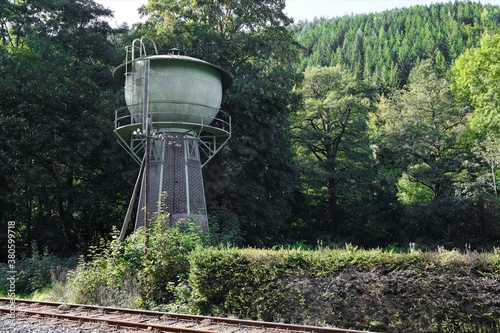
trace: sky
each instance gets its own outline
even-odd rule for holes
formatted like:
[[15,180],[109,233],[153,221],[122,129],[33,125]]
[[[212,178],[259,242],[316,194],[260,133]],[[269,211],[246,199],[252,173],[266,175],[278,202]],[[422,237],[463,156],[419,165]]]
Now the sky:
[[[290,17],[294,18],[295,22],[303,20],[313,20],[316,16],[317,18],[324,17],[331,18],[345,15],[346,14],[354,14],[376,12],[380,12],[391,9],[411,6],[416,5],[428,5],[439,2],[449,2],[446,0],[286,0],[286,5],[285,12]],[[115,12],[115,19],[111,22],[113,26],[117,26],[121,23],[126,22],[130,25],[141,20],[136,10],[142,5],[147,3],[147,0],[94,0],[99,3]],[[500,0],[485,0],[479,2],[500,6]]]

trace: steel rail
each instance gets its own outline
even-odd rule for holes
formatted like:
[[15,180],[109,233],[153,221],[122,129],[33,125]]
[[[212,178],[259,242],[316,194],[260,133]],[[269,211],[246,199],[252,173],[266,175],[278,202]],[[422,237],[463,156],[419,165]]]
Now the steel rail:
[[102,313],[114,314],[118,313],[123,314],[167,317],[172,320],[199,322],[206,321],[212,322],[211,327],[216,326],[220,326],[225,324],[243,328],[249,328],[265,330],[266,329],[274,329],[285,330],[291,332],[324,333],[376,333],[374,332],[314,326],[267,322],[227,318],[196,315],[192,315],[146,310],[120,308],[92,305],[88,305],[43,301],[39,301],[20,299],[15,299],[12,307],[12,299],[8,298],[0,298],[0,302],[10,303],[5,307],[0,303],[0,312],[11,313],[14,307],[14,312],[36,315],[36,314],[47,317],[57,317],[76,321],[99,322],[106,324],[127,327],[136,327],[146,329],[150,327],[168,332],[191,333],[214,333],[219,331],[213,330],[207,330],[202,327],[198,328],[193,328],[154,323],[127,321],[107,318],[87,317],[67,314],[33,310],[29,310],[22,308],[16,309],[16,304],[27,304],[56,307],[65,306],[67,310],[73,308],[80,310],[84,309],[89,310],[96,310]]
[[[72,315],[66,314],[23,309],[19,312],[23,313],[53,318],[66,319],[73,321],[79,321],[95,323],[99,322],[106,325],[115,325],[119,327],[129,327],[147,329],[154,328],[166,332],[191,333],[213,333],[218,331],[209,331],[201,329],[194,329],[177,326],[171,326],[153,323],[146,323],[134,321],[127,321],[108,318],[102,318],[86,316]],[[10,309],[0,308],[0,312],[10,312]]]

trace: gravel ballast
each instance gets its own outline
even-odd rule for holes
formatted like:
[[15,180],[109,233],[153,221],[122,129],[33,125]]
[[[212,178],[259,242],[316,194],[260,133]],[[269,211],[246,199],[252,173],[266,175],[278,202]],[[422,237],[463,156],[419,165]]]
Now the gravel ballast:
[[0,333],[100,333],[105,331],[97,330],[90,330],[78,328],[74,328],[52,325],[41,324],[32,323],[28,323],[24,321],[20,321],[9,319],[0,319]]

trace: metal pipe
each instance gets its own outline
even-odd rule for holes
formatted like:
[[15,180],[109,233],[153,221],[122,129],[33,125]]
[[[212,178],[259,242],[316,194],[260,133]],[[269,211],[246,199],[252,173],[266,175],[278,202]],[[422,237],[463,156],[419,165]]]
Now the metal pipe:
[[137,179],[134,188],[131,200],[129,204],[122,228],[120,233],[119,240],[121,242],[123,242],[125,238],[126,231],[128,228],[129,223],[131,218],[133,207],[135,204],[135,202],[142,178],[144,169],[144,158],[143,158]]
[[148,197],[149,183],[149,171],[150,149],[150,133],[151,121],[149,113],[149,75],[150,63],[149,59],[146,59],[144,69],[144,84],[143,107],[143,119],[146,119],[143,122],[143,131],[145,134],[146,138],[145,155],[144,194],[145,205],[144,210],[145,243],[145,251],[147,251],[149,240],[149,232],[148,209],[149,203]]
[[165,140],[162,139],[159,144],[160,146],[161,151],[160,158],[160,167],[159,184],[158,189],[159,187],[158,202],[158,213],[161,213],[162,201],[162,191],[163,187],[164,169],[165,151],[166,147],[165,144]]
[[191,141],[192,140],[184,140],[184,152],[185,172],[185,176],[186,196],[186,207],[188,216],[191,212],[190,211],[190,205],[189,184],[189,174],[188,159],[188,155],[189,145]]

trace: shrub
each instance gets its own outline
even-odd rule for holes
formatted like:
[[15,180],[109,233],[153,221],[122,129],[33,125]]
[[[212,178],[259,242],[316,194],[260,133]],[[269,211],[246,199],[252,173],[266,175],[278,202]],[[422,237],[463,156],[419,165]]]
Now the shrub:
[[[16,287],[16,294],[21,295],[28,295],[37,290],[47,288],[58,281],[65,281],[65,276],[69,270],[76,266],[76,257],[62,258],[49,253],[46,248],[41,255],[38,251],[35,241],[32,245],[32,251],[30,255],[22,258],[16,262]],[[0,264],[0,292],[7,295],[7,272],[10,271],[7,264]]]
[[69,290],[68,301],[78,303],[133,307],[155,307],[159,304],[171,302],[175,296],[172,289],[187,278],[189,270],[188,254],[197,246],[201,244],[201,238],[200,233],[193,222],[178,223],[168,228],[168,214],[160,214],[152,223],[148,233],[143,227],[126,238],[123,243],[118,240],[118,235],[114,234],[113,241],[109,244],[103,244],[91,252],[87,261],[82,256],[78,265],[69,277]]
[[422,252],[414,249],[408,253],[399,253],[383,250],[365,250],[349,245],[344,249],[319,249],[315,251],[307,251],[296,249],[265,250],[226,248],[221,247],[195,250],[190,256],[191,267],[188,284],[190,292],[184,292],[186,307],[199,314],[211,314],[221,316],[233,316],[274,321],[295,322],[312,325],[323,325],[362,330],[401,332],[462,332],[477,331],[492,332],[500,328],[500,309],[497,305],[500,288],[500,251],[487,253],[448,251],[441,248],[438,252]]

